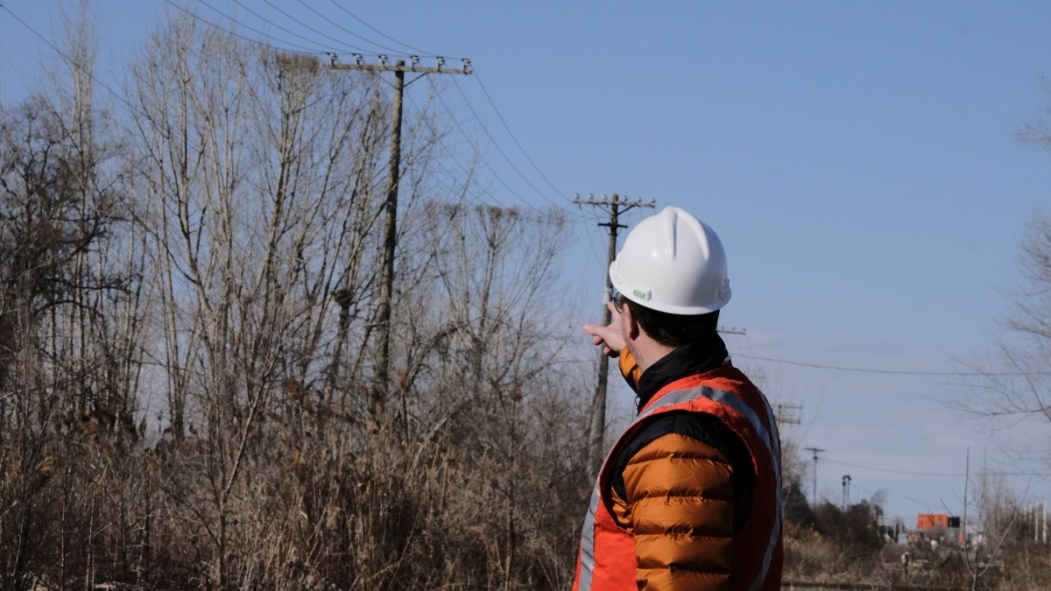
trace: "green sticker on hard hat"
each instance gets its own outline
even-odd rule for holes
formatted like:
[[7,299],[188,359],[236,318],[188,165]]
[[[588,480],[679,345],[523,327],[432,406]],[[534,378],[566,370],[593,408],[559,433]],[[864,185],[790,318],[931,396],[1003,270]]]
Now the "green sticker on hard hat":
[[651,291],[647,289],[634,288],[632,292],[634,296],[643,300],[644,301],[649,301],[651,297]]

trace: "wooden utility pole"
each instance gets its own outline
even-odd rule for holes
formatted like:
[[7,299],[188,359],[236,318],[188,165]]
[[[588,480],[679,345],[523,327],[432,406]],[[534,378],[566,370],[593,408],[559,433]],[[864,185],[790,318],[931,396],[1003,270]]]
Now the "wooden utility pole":
[[[593,401],[591,424],[589,430],[589,466],[592,472],[592,476],[597,475],[604,457],[604,439],[609,360],[603,352],[599,350],[599,362],[598,381]],[[616,256],[618,229],[628,227],[618,222],[620,214],[637,207],[653,208],[656,202],[652,199],[648,202],[638,200],[630,201],[621,199],[615,192],[611,198],[596,199],[592,197],[585,199],[577,196],[574,201],[577,205],[591,205],[609,209],[609,222],[597,224],[609,228],[608,255],[606,269],[613,262]],[[607,271],[605,282],[605,292],[607,301],[612,296],[612,283]],[[612,318],[611,313],[607,306],[603,305],[603,325],[608,325]]]
[[376,327],[375,371],[373,393],[373,410],[377,415],[382,414],[387,392],[389,369],[391,316],[395,258],[397,242],[397,216],[401,145],[402,107],[406,72],[424,74],[458,74],[467,75],[471,73],[470,61],[463,58],[461,69],[444,68],[444,58],[436,57],[436,67],[421,67],[418,56],[411,56],[408,66],[403,59],[390,64],[386,55],[378,55],[379,64],[364,63],[364,55],[355,53],[355,64],[338,64],[335,54],[329,54],[331,68],[338,69],[377,72],[394,72],[395,78],[391,128],[391,144],[388,170],[389,180],[387,193],[384,205],[384,246],[382,260],[380,288]]

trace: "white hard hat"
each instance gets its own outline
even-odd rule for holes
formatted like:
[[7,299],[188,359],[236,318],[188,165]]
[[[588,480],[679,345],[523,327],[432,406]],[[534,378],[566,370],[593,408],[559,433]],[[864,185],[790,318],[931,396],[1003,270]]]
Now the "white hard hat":
[[677,315],[699,315],[719,310],[729,301],[731,294],[727,272],[726,256],[720,240],[711,228],[684,210],[677,207],[667,207],[660,212],[640,222],[628,235],[621,250],[609,268],[609,275],[613,286],[628,299],[650,309]]

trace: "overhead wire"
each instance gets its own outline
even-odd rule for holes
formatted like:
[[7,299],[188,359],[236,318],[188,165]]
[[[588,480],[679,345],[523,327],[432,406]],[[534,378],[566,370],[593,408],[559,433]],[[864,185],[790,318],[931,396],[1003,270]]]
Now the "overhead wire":
[[[560,203],[550,198],[533,183],[512,160],[488,128],[459,84],[454,84],[486,136],[500,155],[523,181],[546,202],[563,212],[567,219],[574,222],[597,222],[598,218],[568,208],[569,203]],[[562,193],[540,169],[521,144],[500,112],[484,84],[478,79],[479,85],[486,99],[515,145],[533,168],[546,183],[557,192]],[[199,0],[202,5],[216,13],[236,26],[251,31],[277,43],[302,50],[307,53],[327,53],[320,49],[307,47],[282,40],[241,22],[229,15],[215,8],[203,0]],[[241,39],[279,51],[283,48],[249,38],[212,22],[181,7],[172,0],[166,0],[181,11],[202,22]],[[493,164],[481,156],[478,160],[512,196],[527,207],[534,208],[533,204],[515,191],[509,182],[499,174]],[[369,24],[340,5],[336,4],[347,15],[378,34],[410,49],[426,55],[437,55],[401,42]],[[439,94],[439,101],[450,116],[459,132],[470,141],[470,137],[443,97]],[[304,37],[270,21],[258,13],[244,6],[239,0],[234,1],[267,24],[301,39]],[[337,24],[340,29],[360,39],[373,42]],[[301,0],[303,5],[319,16],[323,15]],[[396,49],[380,44],[376,44],[384,49],[394,51]],[[332,40],[313,27],[308,28]],[[363,48],[352,47],[363,52],[369,51]],[[294,21],[303,24],[298,18]]]
[[[495,149],[524,183],[534,191],[548,204],[561,212],[570,222],[594,221],[594,219],[581,212],[569,208],[569,203],[560,203],[550,198],[533,183],[529,179],[501,147],[492,133],[484,123],[466,95],[457,85],[457,87],[466,105],[473,115],[473,119],[482,130],[483,134],[487,137]],[[481,162],[501,185],[511,193],[516,199],[532,209],[538,209],[535,205],[512,188],[509,182],[500,175],[495,166],[478,153]],[[461,134],[468,138],[470,137],[465,129],[440,93],[438,98]]]
[[[519,194],[511,186],[497,171],[487,160],[481,157],[479,161],[508,192],[513,197],[528,207],[533,208],[533,204]],[[464,130],[459,120],[457,120],[452,111],[439,92],[436,96],[439,102],[450,116],[454,125],[465,137],[470,138],[469,134]],[[498,145],[496,149],[502,153]]]
[[[472,178],[475,173],[468,169],[466,165],[460,159],[450,155],[450,158],[459,169],[465,179]],[[441,133],[436,128],[432,120],[425,117],[423,119],[434,134]],[[443,172],[451,178],[455,175],[445,166],[444,161],[439,161],[438,165]],[[471,205],[476,205],[482,203],[482,198],[475,196],[465,197]],[[447,105],[442,104],[443,109],[449,114],[449,118],[454,122],[454,125],[458,125],[455,116],[451,111]],[[491,199],[504,207],[509,207],[502,199],[495,195],[491,195]],[[423,110],[411,96],[407,99],[418,111],[422,112]],[[470,145],[470,138],[464,131],[459,130],[461,134]],[[478,153],[477,148],[472,146],[470,149],[476,156]]]
[[[304,22],[281,8],[270,0],[264,0],[265,3],[285,17],[308,30],[328,40],[335,42],[337,45],[346,43],[345,42],[329,35],[318,29]],[[342,47],[354,51],[366,51],[362,48],[347,44]],[[243,5],[239,0],[234,0],[237,4],[252,12],[248,7]]]
[[89,77],[95,85],[97,84],[116,98],[130,109],[142,113],[128,99],[124,94],[114,90],[90,71],[84,69],[82,65],[68,55],[51,41],[39,32],[16,14],[2,2],[0,2],[0,9],[2,9],[12,16],[15,20],[59,55],[64,60],[70,65]]
[[300,53],[315,54],[325,54],[324,50],[317,47],[307,47],[276,38],[265,32],[240,22],[235,18],[212,6],[205,0],[196,0],[198,4],[207,8],[227,20],[233,25],[257,34],[265,38],[278,43],[280,45],[273,45],[239,34],[232,28],[228,28],[218,25],[183,7],[174,0],[165,0],[171,5],[184,13],[201,22],[240,39],[278,51],[289,51],[289,48],[296,48]]
[[[348,9],[334,0],[330,0],[334,5],[350,17],[370,30],[387,39],[421,55],[429,57],[436,57],[438,54],[417,48],[402,42],[384,33],[363,20],[357,16]],[[399,51],[367,39],[340,26],[340,28],[349,34],[362,40],[387,50]],[[301,4],[306,5],[304,0],[299,0]]]
[[454,83],[458,91],[464,99],[465,103],[484,133],[490,140],[497,151],[503,158],[517,175],[538,195],[550,204],[560,209],[565,209],[566,205],[560,204],[556,202],[549,197],[528,179],[500,146],[473,106],[459,85]]
[[[485,134],[497,151],[520,178],[545,201],[561,210],[571,219],[579,222],[582,216],[567,209],[569,203],[560,203],[550,198],[527,177],[507,154],[485,124],[458,82],[454,80],[453,83]],[[533,169],[557,194],[567,195],[552,183],[530,156],[516,136],[497,107],[475,68],[472,74],[488,103],[516,147]],[[419,53],[431,56],[438,55],[405,43],[385,33],[362,19],[345,7],[333,1],[338,8],[357,22],[386,39]],[[505,188],[511,190],[508,182],[497,174],[493,166],[487,162],[482,162]],[[459,131],[466,136],[465,132],[451,109],[440,96],[439,98],[446,110],[454,120]],[[303,0],[298,1],[317,15],[323,16],[311,7]],[[362,39],[366,39],[342,27],[341,29]],[[392,51],[397,51],[389,46],[377,45]],[[528,203],[524,198],[516,194],[518,200]]]
[[[178,10],[207,25],[244,40],[278,51],[294,48],[309,54],[329,53],[323,49],[305,46],[283,40],[247,24],[209,4],[206,0],[198,0],[199,4],[212,11],[231,24],[231,28],[224,27],[184,8],[174,0],[165,0]],[[501,146],[491,131],[485,126],[476,110],[460,86],[455,86],[495,149],[521,179],[547,203],[561,210],[571,221],[594,220],[568,209],[568,204],[559,203],[550,198],[527,177]],[[487,91],[482,87],[487,99],[516,145],[533,167],[547,183],[557,190],[526,152],[498,111]],[[483,157],[480,161],[493,175],[494,179],[508,190],[514,198],[529,207],[533,207],[531,202],[513,190],[510,183],[499,174],[494,166]],[[300,39],[308,39],[301,35],[272,21],[258,12],[246,6],[239,0],[233,1],[266,24]],[[466,138],[470,137],[442,96],[438,95],[439,101],[452,118],[457,128]],[[370,29],[411,49],[419,49],[398,41],[384,34],[341,6],[337,5],[349,16]],[[234,31],[238,28],[249,31],[280,45],[278,46],[242,35]],[[328,38],[334,39],[297,19],[291,19],[313,31]],[[302,1],[303,5],[319,16],[324,16]],[[368,52],[365,48],[353,47],[363,52]],[[394,49],[384,45],[384,49]],[[279,11],[287,16],[287,12]]]
[[[80,65],[52,42],[15,13],[5,4],[0,1],[0,7],[22,26],[48,46],[73,67],[81,68],[94,82],[111,94],[130,109],[138,111],[137,107],[128,100],[126,96],[112,88],[92,73],[83,70]],[[188,10],[173,0],[166,0],[170,5],[192,18],[204,24],[248,42],[279,51],[288,51],[287,47],[280,47],[238,34],[222,26]],[[242,23],[204,2],[200,3],[206,7],[212,10],[235,25],[257,33],[269,39],[283,43],[287,42],[275,38]],[[467,170],[457,161],[465,174],[470,174]],[[320,51],[311,49],[307,53],[321,53]],[[525,204],[529,205],[528,201],[520,198]]]
[[874,467],[853,463],[823,458],[823,461],[829,464],[844,466],[852,468],[884,473],[913,476],[935,477],[942,478],[951,478],[962,477],[964,474],[956,473],[948,473],[924,471],[915,471],[887,468]]
[[483,93],[486,99],[506,131],[521,153],[533,168],[550,187],[558,194],[567,194],[554,185],[551,181],[536,164],[519,141],[502,115],[482,81],[481,76],[475,73],[474,77]]
[[[924,376],[939,377],[973,377],[1016,376],[1028,375],[1027,372],[983,372],[912,370],[902,370],[821,364],[774,358],[755,355],[737,354],[738,357],[756,360],[822,370],[889,375]],[[1043,375],[1051,375],[1051,372],[1029,372],[1029,374],[1036,373]]]
[[[453,188],[452,183],[457,176],[447,165],[447,161],[451,160],[459,170],[460,174],[459,178],[468,179],[472,178],[475,173],[468,169],[463,163],[461,158],[457,158],[454,154],[447,154],[446,157],[437,159],[436,166],[449,180],[438,181],[451,193],[462,193],[462,188]],[[441,136],[442,132],[436,126],[432,118],[422,116],[418,118],[425,123],[432,134]],[[420,113],[425,111],[410,94],[406,97],[406,101]],[[476,205],[482,202],[479,197],[469,194],[462,198],[469,204]],[[501,200],[493,196],[495,201],[505,208],[509,206]],[[450,119],[454,118],[450,114]],[[473,147],[471,151],[476,151]]]
[[[913,476],[920,476],[950,478],[965,478],[965,473],[936,472],[903,470],[895,468],[886,468],[822,458],[826,463],[844,466],[859,469],[885,473]],[[996,476],[1049,476],[1050,474],[1038,472],[1008,472],[986,471],[985,474]]]

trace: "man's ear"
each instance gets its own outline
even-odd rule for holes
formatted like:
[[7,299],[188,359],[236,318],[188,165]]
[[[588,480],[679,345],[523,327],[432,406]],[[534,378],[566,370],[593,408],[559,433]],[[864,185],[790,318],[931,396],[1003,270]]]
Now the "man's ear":
[[627,335],[630,340],[634,341],[640,336],[641,330],[636,317],[632,312],[631,306],[626,303],[622,307],[622,311],[623,321],[627,331]]

